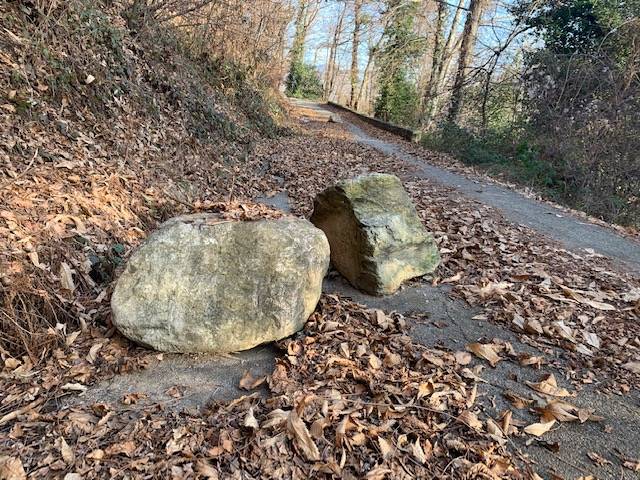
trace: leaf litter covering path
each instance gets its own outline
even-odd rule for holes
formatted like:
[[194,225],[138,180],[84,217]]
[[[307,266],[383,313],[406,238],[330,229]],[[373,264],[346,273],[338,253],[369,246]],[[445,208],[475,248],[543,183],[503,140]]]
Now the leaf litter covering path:
[[[462,197],[453,190],[412,176],[412,169],[400,160],[386,156],[369,147],[352,142],[348,133],[340,126],[329,123],[305,123],[306,137],[293,137],[263,143],[257,151],[267,159],[272,174],[285,180],[284,188],[293,200],[293,213],[309,216],[315,194],[336,180],[369,171],[382,171],[400,175],[417,205],[418,211],[428,230],[434,233],[444,260],[431,283],[453,285],[455,294],[471,304],[485,306],[487,319],[502,323],[522,334],[526,342],[543,347],[550,345],[562,347],[567,358],[561,363],[578,369],[576,380],[590,383],[601,382],[615,392],[625,393],[636,387],[640,372],[640,281],[626,272],[619,272],[601,256],[587,254],[580,256],[561,248],[530,229],[510,223],[490,207]],[[590,368],[602,373],[601,378],[596,378]]]
[[[415,345],[403,337],[401,317],[370,313],[351,303],[326,297],[301,337],[282,343],[286,350],[269,382],[271,392],[268,398],[251,397],[213,406],[204,415],[173,411],[170,404],[145,405],[133,394],[118,404],[92,404],[57,410],[61,396],[79,394],[99,378],[145,367],[153,354],[130,345],[107,327],[92,324],[89,309],[86,328],[66,331],[63,323],[56,334],[65,339],[52,356],[39,363],[2,352],[3,361],[0,427],[3,471],[21,473],[23,469],[37,477],[81,478],[130,476],[240,478],[329,476],[383,478],[538,478],[514,458],[507,435],[546,428],[550,418],[541,412],[539,426],[511,425],[509,417],[486,419],[474,408],[476,375],[464,365],[468,357]],[[371,170],[401,173],[427,227],[435,233],[443,253],[443,264],[431,282],[454,285],[454,293],[486,308],[486,318],[519,331],[523,340],[549,353],[524,362],[557,364],[576,387],[585,382],[621,394],[636,388],[638,377],[638,281],[615,272],[601,258],[583,259],[550,245],[529,231],[508,224],[488,208],[451,195],[451,191],[412,179],[410,170],[397,161],[353,143],[339,126],[304,122],[294,136],[259,143],[255,156],[270,163],[263,193],[271,196],[279,191],[277,177],[282,178],[297,214],[309,214],[313,195],[338,179]],[[503,358],[509,351],[505,343],[488,339],[480,343]],[[244,205],[233,215],[253,217],[270,214],[266,210]],[[618,463],[630,473],[637,468],[637,458],[620,458]],[[567,414],[590,421],[587,413],[562,405]],[[108,298],[103,294],[96,305],[103,310]]]

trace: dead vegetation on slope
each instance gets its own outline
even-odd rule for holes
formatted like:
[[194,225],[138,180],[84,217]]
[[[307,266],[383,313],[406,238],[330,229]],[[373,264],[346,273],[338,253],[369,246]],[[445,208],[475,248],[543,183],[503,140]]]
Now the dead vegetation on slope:
[[152,227],[168,217],[214,201],[253,197],[261,192],[261,165],[248,155],[252,143],[262,135],[274,135],[278,129],[263,98],[240,69],[201,56],[196,62],[168,29],[150,29],[134,37],[126,24],[126,3],[73,2],[9,2],[0,6],[3,25],[0,84],[2,93],[0,131],[0,273],[2,288],[0,301],[1,347],[6,354],[28,355],[33,363],[64,341],[65,329],[74,330],[92,323],[105,324],[109,312],[103,306],[114,270]]

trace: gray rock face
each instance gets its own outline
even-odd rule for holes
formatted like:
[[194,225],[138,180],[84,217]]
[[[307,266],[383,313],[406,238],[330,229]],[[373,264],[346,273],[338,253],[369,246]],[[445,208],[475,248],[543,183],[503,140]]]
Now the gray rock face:
[[214,214],[196,214],[171,219],[154,232],[132,256],[117,283],[111,302],[114,324],[125,336],[138,343],[166,352],[204,352],[219,353],[245,350],[266,342],[281,339],[301,330],[320,298],[322,281],[329,264],[329,246],[324,233],[305,220],[292,218],[246,222],[224,220]]
[[331,245],[331,259],[336,269],[346,277],[352,285],[370,294],[379,295],[392,293],[397,290],[403,281],[434,271],[440,260],[438,249],[433,238],[425,229],[408,195],[397,176],[383,174],[370,174],[343,181],[316,196],[311,222],[324,231]]

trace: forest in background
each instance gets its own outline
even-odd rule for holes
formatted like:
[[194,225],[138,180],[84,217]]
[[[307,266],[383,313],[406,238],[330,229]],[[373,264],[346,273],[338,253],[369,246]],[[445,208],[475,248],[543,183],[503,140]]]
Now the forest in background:
[[637,226],[640,221],[640,117],[637,113],[640,106],[640,1],[623,2],[608,0],[345,0],[338,1],[298,0],[291,30],[290,68],[286,83],[289,95],[331,100],[377,118],[419,130],[424,146],[451,153],[463,161],[518,184],[531,187],[542,195],[611,222]]

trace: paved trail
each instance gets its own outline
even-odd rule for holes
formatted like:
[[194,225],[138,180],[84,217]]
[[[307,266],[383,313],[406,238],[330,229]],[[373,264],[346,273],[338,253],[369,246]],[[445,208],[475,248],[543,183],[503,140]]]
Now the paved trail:
[[[419,176],[456,189],[465,195],[499,210],[509,221],[527,226],[559,242],[569,249],[584,253],[584,249],[592,249],[597,253],[605,256],[621,264],[634,273],[640,274],[640,243],[622,236],[610,229],[596,225],[552,206],[527,197],[519,193],[480,178],[470,179],[462,175],[429,164],[418,157],[402,151],[399,144],[405,140],[400,139],[395,143],[373,137],[354,124],[349,122],[349,115],[340,114],[346,127],[354,136],[357,141],[370,146],[388,155],[394,155],[417,168]],[[304,107],[321,112],[326,110],[324,105],[304,101]]]
[[[594,475],[601,480],[640,479],[640,473],[621,471],[613,451],[618,450],[627,457],[635,458],[640,444],[640,398],[637,391],[625,396],[604,395],[597,390],[598,383],[607,379],[600,379],[593,385],[584,385],[571,402],[582,408],[592,408],[605,419],[601,422],[567,423],[557,426],[540,441],[527,437],[514,438],[512,446],[536,464],[536,470],[546,478],[570,479]],[[157,402],[177,410],[185,408],[197,409],[211,400],[229,400],[247,393],[238,389],[239,380],[247,369],[255,376],[270,374],[279,353],[272,346],[266,345],[230,356],[190,355],[166,355],[149,369],[117,376],[90,388],[82,398],[75,400],[85,402],[108,401],[116,403],[127,393],[140,392],[148,394],[148,402]],[[522,342],[518,336],[501,326],[475,319],[478,311],[462,301],[449,298],[449,287],[424,284],[408,285],[395,294],[383,297],[374,297],[360,293],[335,272],[325,279],[323,292],[348,297],[368,307],[403,313],[410,319],[408,333],[414,341],[430,347],[463,350],[468,343],[482,339],[498,338],[510,342],[516,351],[545,356],[562,358],[562,351],[548,349],[542,352]],[[442,169],[428,165],[416,157],[402,153],[397,145],[371,137],[352,124],[345,124],[359,141],[373,146],[386,153],[397,155],[418,167],[421,176],[458,188],[461,192],[498,208],[511,220],[531,226],[574,249],[591,248],[640,270],[640,246],[603,228],[589,224],[508,190],[485,182],[477,183]],[[485,414],[496,419],[506,410],[512,408],[502,394],[507,389],[527,398],[532,394],[524,381],[538,381],[542,372],[504,360],[495,368],[486,368],[480,372],[482,380],[478,388],[478,404]],[[275,196],[256,199],[289,212],[289,198],[286,191]],[[538,421],[538,417],[525,409],[514,411],[514,419],[528,424]],[[596,466],[587,458],[590,451],[602,454],[614,463]],[[318,105],[304,103],[326,121],[331,115]],[[565,385],[564,373],[548,366],[543,372],[553,374]],[[168,393],[173,386],[181,386],[184,395],[176,400]]]

